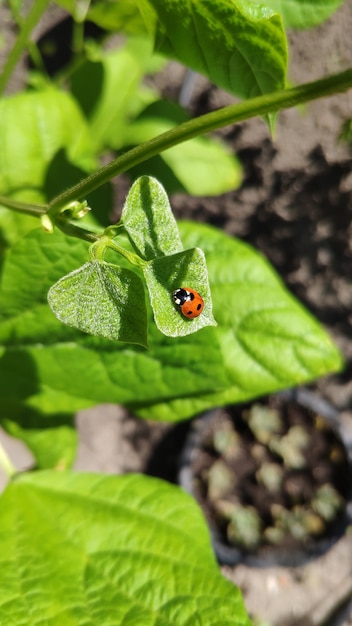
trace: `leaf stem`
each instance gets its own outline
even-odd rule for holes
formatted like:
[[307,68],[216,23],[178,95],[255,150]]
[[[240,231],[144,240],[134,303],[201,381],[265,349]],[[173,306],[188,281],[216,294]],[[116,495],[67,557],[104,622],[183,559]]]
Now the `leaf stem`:
[[343,92],[352,87],[352,69],[331,76],[282,91],[257,97],[204,115],[181,124],[175,128],[159,135],[151,140],[130,150],[94,173],[76,185],[54,198],[50,204],[50,213],[54,215],[66,204],[71,201],[85,196],[117,175],[146,160],[176,145],[195,137],[234,123],[257,116],[261,116],[298,105],[312,100]]
[[0,204],[18,212],[24,213],[30,215],[37,217],[44,215],[47,211],[47,205],[42,205],[26,203],[19,201],[0,195]]
[[11,51],[8,56],[2,72],[0,75],[0,96],[4,91],[6,86],[11,76],[13,71],[21,57],[28,43],[31,33],[49,4],[49,0],[35,0],[28,14],[24,20],[19,34]]
[[101,261],[103,260],[106,249],[109,248],[113,250],[127,259],[133,265],[141,268],[146,265],[146,262],[137,255],[121,247],[112,240],[109,235],[103,234],[90,248],[91,259]]
[[140,268],[143,268],[147,263],[142,258],[135,254],[121,247],[113,241],[110,238],[107,243],[107,247],[109,247],[119,254],[123,256],[132,264]]
[[8,478],[10,478],[16,474],[17,470],[11,461],[1,442],[0,443],[0,465],[3,470]]
[[95,243],[101,240],[102,235],[86,229],[64,219],[59,219],[57,218],[54,223],[62,232],[69,236],[81,239],[90,243]]

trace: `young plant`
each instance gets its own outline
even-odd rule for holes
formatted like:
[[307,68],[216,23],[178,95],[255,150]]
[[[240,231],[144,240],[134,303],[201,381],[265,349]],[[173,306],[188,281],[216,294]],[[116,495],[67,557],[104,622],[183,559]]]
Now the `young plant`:
[[[352,87],[352,70],[286,90],[287,43],[281,16],[266,6],[234,0],[142,0],[98,1],[93,4],[61,1],[76,21],[74,36],[75,59],[56,77],[50,78],[35,70],[24,92],[0,100],[0,214],[2,263],[0,325],[0,413],[2,426],[30,445],[40,471],[17,476],[5,456],[2,464],[13,479],[1,499],[0,623],[13,624],[140,624],[248,624],[239,592],[219,574],[203,519],[194,502],[174,486],[143,476],[106,477],[70,473],[76,442],[73,420],[74,411],[102,402],[123,403],[141,417],[177,422],[213,406],[238,401],[309,380],[341,367],[341,357],[321,327],[288,292],[269,264],[248,246],[211,227],[188,222],[176,224],[159,178],[191,193],[220,193],[240,183],[237,161],[203,134],[257,115],[264,116],[273,128],[276,111]],[[148,52],[154,44],[163,53],[208,76],[213,82],[248,101],[184,122],[184,112],[160,108],[154,92],[138,87],[144,72],[153,71]],[[0,76],[2,93],[26,45],[38,68],[42,65],[37,46],[29,41],[33,29],[47,6],[47,0],[39,0],[24,18],[17,3],[12,3],[20,34]],[[117,53],[84,42],[83,21],[91,20],[103,28],[128,33],[127,45]],[[112,207],[111,178],[138,167],[139,176],[128,194],[119,223],[111,225],[106,217]],[[313,13],[313,4],[296,1],[284,17],[288,22],[297,14],[306,25],[313,14],[323,20],[340,2],[320,2],[321,8]],[[204,302],[204,311],[188,320],[172,293],[181,289],[198,291]],[[98,170],[100,157],[118,151],[120,155]],[[165,176],[149,177],[162,155]]]

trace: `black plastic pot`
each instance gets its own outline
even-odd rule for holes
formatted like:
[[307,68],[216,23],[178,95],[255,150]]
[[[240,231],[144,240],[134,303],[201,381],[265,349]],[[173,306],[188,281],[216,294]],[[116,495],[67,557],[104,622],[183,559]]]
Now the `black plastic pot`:
[[[302,565],[308,561],[321,555],[331,548],[334,543],[343,535],[347,527],[352,521],[352,440],[342,427],[337,410],[327,402],[315,394],[303,388],[284,392],[277,395],[282,402],[293,403],[319,415],[327,422],[334,434],[343,446],[346,458],[346,482],[347,488],[344,497],[346,504],[343,511],[331,526],[326,536],[310,541],[302,547],[291,550],[285,550],[278,546],[264,545],[254,552],[239,549],[231,546],[222,539],[213,518],[209,515],[209,511],[205,512],[211,533],[213,547],[218,560],[222,564],[234,565],[241,562],[251,566],[259,567],[276,565],[287,566],[293,566]],[[211,424],[218,416],[220,409],[205,414],[194,421],[187,438],[180,460],[178,476],[179,484],[201,504],[203,499],[197,489],[193,468],[197,452],[208,433]],[[243,408],[244,405],[234,405],[233,409]]]

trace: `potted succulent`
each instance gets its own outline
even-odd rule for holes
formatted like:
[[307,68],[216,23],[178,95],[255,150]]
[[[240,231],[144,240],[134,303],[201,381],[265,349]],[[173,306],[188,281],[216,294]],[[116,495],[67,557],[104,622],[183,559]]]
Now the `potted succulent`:
[[182,486],[196,498],[203,508],[211,530],[214,549],[220,562],[228,564],[243,562],[252,565],[298,565],[326,551],[343,532],[351,521],[352,483],[352,441],[345,435],[338,418],[338,412],[327,402],[304,388],[261,398],[251,403],[230,406],[210,412],[193,423],[181,456],[179,479]]

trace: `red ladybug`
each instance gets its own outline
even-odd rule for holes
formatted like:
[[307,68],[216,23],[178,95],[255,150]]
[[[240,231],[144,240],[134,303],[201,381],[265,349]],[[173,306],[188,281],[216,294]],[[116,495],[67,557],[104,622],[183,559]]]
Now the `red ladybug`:
[[192,319],[198,317],[202,312],[204,308],[204,301],[198,292],[191,288],[187,287],[183,287],[175,290],[172,295],[174,303],[180,308],[183,315],[187,318]]

